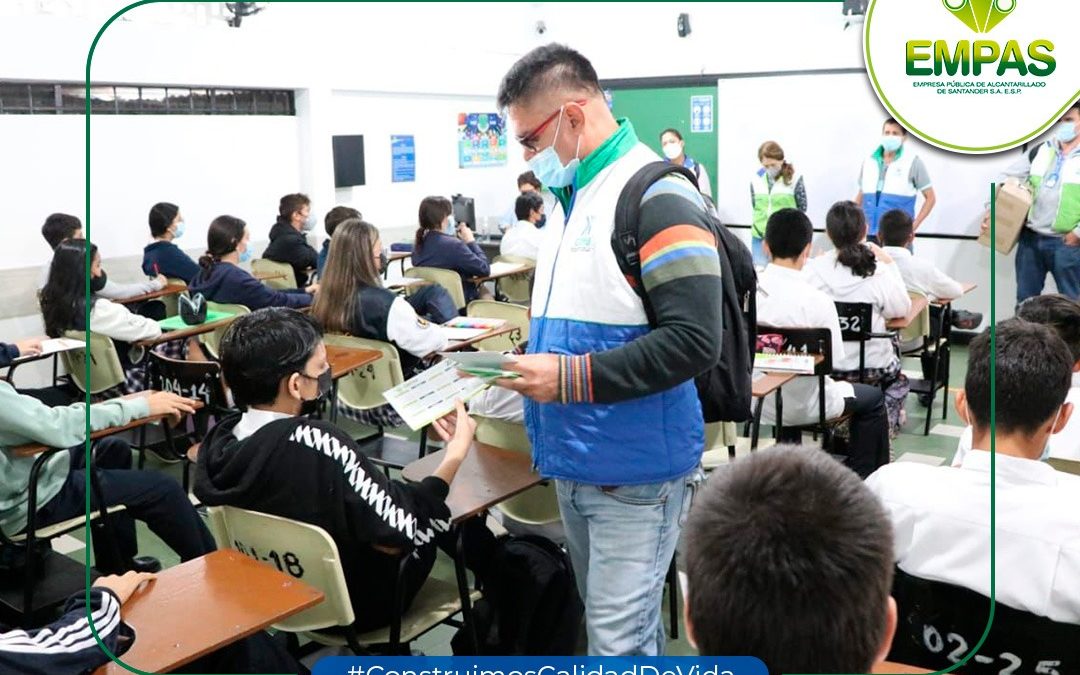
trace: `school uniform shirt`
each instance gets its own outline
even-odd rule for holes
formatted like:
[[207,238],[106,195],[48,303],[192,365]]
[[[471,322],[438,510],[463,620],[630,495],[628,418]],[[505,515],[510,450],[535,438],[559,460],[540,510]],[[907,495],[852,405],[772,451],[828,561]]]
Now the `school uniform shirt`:
[[955,299],[963,296],[963,288],[961,284],[943,272],[928,260],[914,256],[911,251],[903,247],[888,246],[883,248],[893,259],[908,290],[917,292],[934,299]]
[[487,276],[490,272],[490,263],[480,246],[475,241],[467,244],[456,237],[443,232],[429,231],[424,238],[420,247],[413,250],[411,260],[413,266],[442,268],[457,272],[461,277],[466,303],[479,297],[479,292],[475,284],[468,281],[469,278]]
[[155,320],[132,312],[124,305],[114,301],[101,298],[96,298],[93,303],[90,315],[90,330],[95,333],[107,336],[111,339],[130,343],[141,340],[146,340],[159,337],[162,333],[160,326]]
[[[557,198],[550,190],[543,188],[539,193],[544,203],[544,213],[546,217],[545,227],[552,225],[560,229],[564,224],[565,216],[561,205]],[[504,232],[513,226],[518,220],[516,213],[516,196],[515,201],[499,218],[498,224],[500,231]]]
[[318,253],[316,269],[319,276],[321,278],[323,274],[328,257],[330,244],[332,239],[328,238],[323,241],[322,245]]
[[298,286],[302,287],[306,286],[309,274],[308,270],[316,268],[318,261],[318,252],[308,243],[304,234],[292,227],[289,223],[279,220],[272,227],[269,234],[270,241],[263,253],[263,258],[269,260],[292,265]]
[[[1080,623],[1080,494],[1080,477],[1057,471],[1044,462],[997,454],[995,471],[996,537],[996,601],[1059,622]],[[886,465],[867,478],[866,484],[882,501],[893,523],[897,565],[907,573],[920,578],[957,585],[990,597],[991,523],[991,455],[986,450],[971,450],[959,468],[929,466],[913,462],[900,462]]]
[[[895,263],[885,264],[878,260],[874,274],[866,278],[857,276],[847,267],[837,261],[837,251],[833,250],[809,261],[804,269],[807,273],[810,285],[822,290],[835,302],[868,303],[873,306],[872,323],[872,333],[885,333],[887,319],[904,317],[910,309],[911,301],[906,288]],[[894,364],[896,357],[891,340],[876,337],[865,343],[865,368],[888,368]],[[859,343],[854,341],[846,341],[844,358],[834,360],[834,371],[857,371],[859,366]]]
[[310,306],[313,296],[301,290],[279,291],[268,287],[242,268],[227,262],[220,262],[213,265],[209,270],[203,269],[188,286],[189,294],[193,296],[197,293],[202,293],[207,300],[218,303],[243,305],[252,311],[266,307],[289,307],[298,308]]
[[543,233],[536,225],[526,220],[520,220],[505,233],[500,243],[500,254],[504,256],[516,256],[536,260]]
[[155,276],[159,273],[167,277],[181,279],[186,283],[191,281],[199,272],[199,265],[171,241],[157,240],[145,246],[142,267],[142,271],[149,276]]
[[421,359],[436,352],[445,350],[449,341],[441,327],[417,315],[416,311],[406,299],[384,288],[363,287],[357,294],[354,312],[354,318],[350,333],[357,337],[392,343],[399,351],[403,373],[410,373]]
[[399,558],[376,551],[375,546],[394,548],[415,559],[420,570],[416,575],[406,574],[404,609],[408,607],[436,556],[436,534],[449,530],[450,513],[445,501],[450,486],[433,475],[416,484],[391,480],[366,457],[352,438],[329,422],[252,409],[225,417],[207,434],[198,457],[194,493],[206,506],[229,505],[316,525],[326,531],[336,543],[360,632],[387,625],[392,614],[392,595]]
[[[114,300],[122,300],[163,289],[165,284],[155,279],[150,279],[129,283],[118,283],[111,278],[107,278],[105,286],[93,295],[99,297]],[[48,283],[51,265],[51,261],[41,268],[37,284],[37,290],[41,291]]]
[[[1080,461],[1080,373],[1074,373],[1066,401],[1073,404],[1074,408],[1072,415],[1064,428],[1058,433],[1050,436],[1049,445],[1049,457]],[[952,466],[960,466],[964,458],[971,449],[973,440],[973,431],[971,426],[967,426],[959,439],[957,451],[952,462]]]
[[[779,328],[830,328],[833,363],[843,358],[845,351],[835,304],[826,294],[810,285],[803,271],[769,264],[758,278],[757,299],[757,321],[762,324]],[[783,406],[783,422],[790,426],[815,423],[819,421],[819,389],[817,376],[798,377],[782,388]],[[854,389],[850,383],[837,381],[826,377],[825,408],[826,419],[838,418],[843,412],[846,398],[854,398]],[[765,424],[775,423],[775,398],[771,396],[764,400],[762,419]],[[759,333],[768,331],[760,328]]]

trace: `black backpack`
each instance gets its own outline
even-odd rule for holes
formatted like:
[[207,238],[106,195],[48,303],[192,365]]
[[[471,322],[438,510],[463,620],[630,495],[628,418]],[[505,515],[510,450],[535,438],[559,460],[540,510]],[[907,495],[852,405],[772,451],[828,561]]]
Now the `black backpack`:
[[[707,209],[708,219],[716,239],[723,284],[723,329],[720,361],[694,378],[705,422],[727,421],[742,422],[751,418],[752,371],[756,346],[756,274],[751,253],[744,243],[727,229],[712,210]],[[696,186],[694,174],[683,167],[663,162],[654,162],[639,169],[623,188],[616,207],[611,244],[620,268],[643,303],[651,327],[656,325],[655,316],[641,282],[638,224],[641,200],[646,190],[658,180],[670,174],[680,174]]]
[[[547,538],[532,535],[512,536],[499,538],[494,568],[496,578],[487,580],[483,598],[474,603],[473,614],[481,654],[542,656],[574,654],[584,611],[577,589],[571,562],[563,549]],[[455,633],[451,643],[454,655],[474,655],[474,649],[466,627]]]

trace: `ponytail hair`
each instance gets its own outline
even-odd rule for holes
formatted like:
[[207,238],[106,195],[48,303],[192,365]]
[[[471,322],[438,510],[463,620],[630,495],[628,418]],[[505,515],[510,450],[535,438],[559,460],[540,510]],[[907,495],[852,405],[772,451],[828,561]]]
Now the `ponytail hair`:
[[225,256],[235,251],[243,238],[247,223],[241,219],[227,215],[221,215],[214,219],[210,225],[208,232],[208,248],[206,252],[199,260],[199,264],[204,271],[208,272]]
[[414,243],[414,252],[419,250],[429,231],[439,231],[444,220],[454,211],[449,199],[439,196],[430,196],[423,199],[420,203],[418,217],[419,226],[416,232]]
[[863,210],[852,201],[840,201],[831,207],[826,218],[826,231],[837,251],[838,262],[851,270],[854,275],[865,278],[872,277],[876,270],[876,259],[874,253],[862,243],[866,232],[866,222]]
[[759,147],[758,156],[760,162],[766,158],[777,160],[782,162],[781,170],[779,177],[783,180],[785,185],[791,185],[794,178],[795,172],[794,166],[785,160],[785,154],[781,146],[774,141],[767,141]]

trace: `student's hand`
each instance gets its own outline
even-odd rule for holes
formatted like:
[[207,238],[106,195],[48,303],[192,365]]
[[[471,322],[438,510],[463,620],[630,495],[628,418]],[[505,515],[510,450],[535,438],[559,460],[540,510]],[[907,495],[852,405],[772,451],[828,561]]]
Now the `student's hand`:
[[455,411],[433,422],[433,427],[441,439],[447,443],[445,457],[459,463],[466,457],[473,441],[476,427],[476,423],[467,413],[464,404],[461,400],[455,400]]
[[164,288],[167,284],[167,279],[164,275],[159,273],[153,280],[160,288]]
[[465,243],[472,243],[476,240],[473,232],[466,223],[462,222],[457,224],[457,233],[460,239]]
[[984,215],[980,227],[980,235],[989,232],[990,222],[990,212],[991,211],[987,210]]
[[40,354],[42,350],[42,343],[45,338],[28,338],[16,342],[15,344],[19,352],[19,355],[25,357]]
[[519,373],[521,377],[513,379],[501,379],[495,380],[494,385],[518,392],[540,403],[554,402],[558,398],[559,356],[552,354],[532,354],[514,357],[503,366],[505,370]]
[[156,579],[156,574],[141,572],[130,571],[120,576],[112,575],[99,578],[94,582],[93,587],[102,588],[110,590],[118,597],[121,605],[127,602],[134,593],[145,583],[150,582]]
[[882,248],[868,241],[865,245],[874,253],[876,259],[884,264],[891,264],[893,260]]
[[306,293],[313,295],[319,292],[320,286],[317,282],[308,286],[304,289]]
[[147,397],[151,416],[163,415],[171,417],[174,421],[179,421],[184,414],[190,414],[195,412],[194,401],[169,392],[153,392]]
[[1071,247],[1075,247],[1080,246],[1080,238],[1074,232],[1070,232],[1064,236],[1064,245]]

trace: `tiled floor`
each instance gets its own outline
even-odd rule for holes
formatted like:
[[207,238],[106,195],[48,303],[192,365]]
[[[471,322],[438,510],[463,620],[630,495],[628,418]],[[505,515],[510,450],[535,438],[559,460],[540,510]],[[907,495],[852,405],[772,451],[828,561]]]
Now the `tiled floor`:
[[[953,456],[962,427],[953,408],[953,397],[949,395],[947,420],[941,420],[941,399],[935,401],[930,435],[921,435],[927,411],[910,395],[906,405],[908,420],[904,431],[893,443],[894,454],[899,461],[919,461],[931,463],[948,463]],[[138,534],[141,554],[156,556],[167,567],[177,564],[179,560],[161,541],[143,525],[138,524]],[[414,644],[414,648],[431,655],[451,654],[450,641],[456,629],[442,626],[424,636]],[[950,378],[952,388],[961,388],[966,371],[967,348],[954,345]],[[54,547],[81,560],[85,553],[81,533],[56,539]],[[693,650],[685,639],[685,631],[680,624],[678,640],[669,640],[667,653],[675,655],[692,654]],[[441,555],[433,574],[442,579],[453,580],[453,569],[448,559]],[[161,470],[180,477],[179,465],[164,465],[149,457],[147,461],[147,470]],[[667,596],[665,592],[664,616],[666,626],[667,608]],[[917,363],[906,363],[905,368],[918,368]]]

